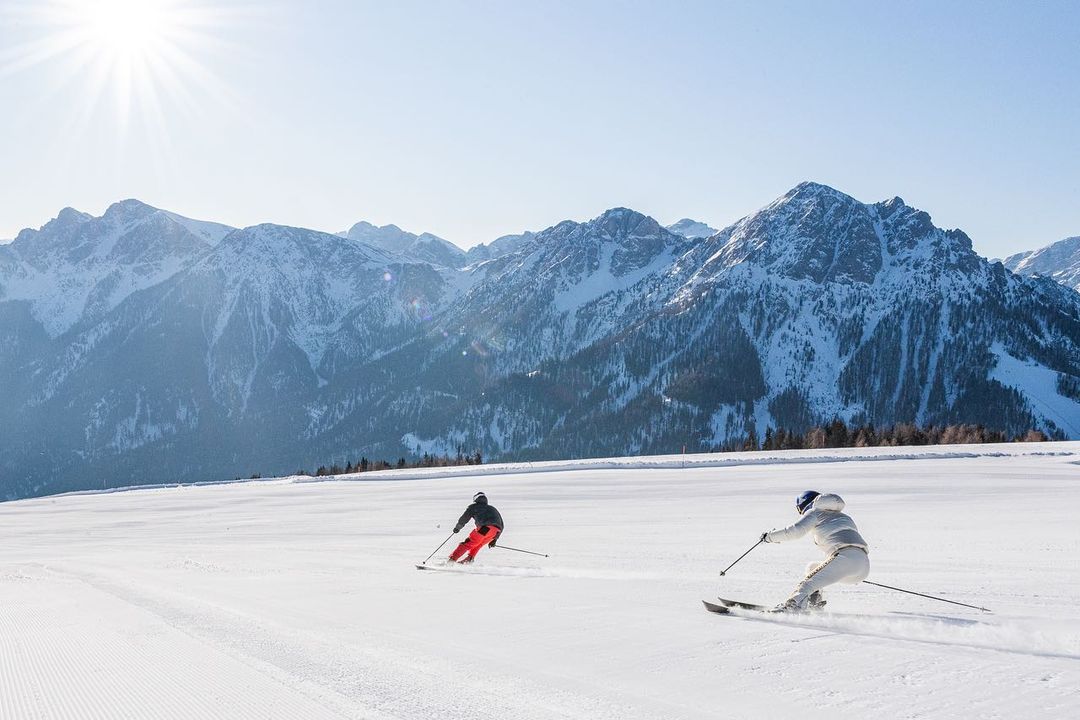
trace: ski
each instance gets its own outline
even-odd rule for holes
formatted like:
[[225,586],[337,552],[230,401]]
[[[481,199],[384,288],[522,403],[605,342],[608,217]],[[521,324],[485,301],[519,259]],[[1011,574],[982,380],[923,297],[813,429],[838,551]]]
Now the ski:
[[703,604],[708,612],[718,614],[730,614],[730,608],[726,606],[716,604],[702,600]]
[[414,566],[419,570],[424,570],[465,573],[469,571],[470,564],[460,563],[453,563],[455,564],[437,565],[432,565],[418,564]]
[[716,598],[719,602],[719,606],[729,610],[743,610],[772,615],[795,614],[816,614],[822,611],[825,603],[823,602],[818,605],[809,607],[802,610],[775,610],[769,607],[765,606],[722,598]]
[[721,605],[730,608],[737,608],[762,612],[765,612],[771,609],[765,606],[727,599],[718,597],[717,598]]

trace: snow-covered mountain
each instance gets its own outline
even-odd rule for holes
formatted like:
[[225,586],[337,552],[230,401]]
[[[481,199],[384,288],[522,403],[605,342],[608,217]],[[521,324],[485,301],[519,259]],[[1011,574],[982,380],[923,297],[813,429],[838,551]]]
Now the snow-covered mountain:
[[715,234],[718,230],[713,228],[706,224],[699,221],[688,218],[684,218],[666,227],[668,230],[689,239],[700,238],[705,238]]
[[393,224],[377,227],[364,220],[353,225],[349,230],[338,233],[338,235],[379,249],[408,261],[419,262],[427,262],[441,266],[457,268],[463,266],[465,259],[465,252],[450,242],[429,233],[415,234],[405,231]]
[[[482,267],[484,274],[451,310],[478,349],[477,370],[490,384],[484,394],[447,405],[444,414],[428,414],[408,441],[423,449],[476,444],[495,454],[536,457],[596,455],[615,444],[624,452],[656,452],[677,447],[713,447],[769,426],[804,427],[838,416],[852,422],[975,422],[1012,429],[1033,426],[1070,436],[1080,433],[1080,295],[1045,280],[1020,278],[976,255],[963,232],[936,229],[928,215],[896,199],[867,205],[826,186],[804,183],[773,203],[705,241],[686,241],[631,210],[614,210],[587,224],[565,223],[539,234],[528,250]],[[424,362],[438,365],[440,348],[432,346]],[[450,343],[449,354],[470,350]],[[401,387],[401,394],[432,392]]]
[[[9,431],[7,444],[0,453],[2,476],[36,479],[44,466],[52,473],[86,466],[108,476],[138,481],[148,475],[185,477],[217,472],[242,456],[283,457],[297,449],[298,433],[310,420],[307,404],[334,375],[338,365],[370,360],[372,356],[415,336],[449,282],[430,264],[406,264],[376,248],[309,230],[268,224],[231,232],[215,246],[206,246],[169,277],[120,303],[95,324],[83,322],[53,339],[16,314],[11,326],[28,334],[24,352],[0,355],[0,372],[17,380],[7,388],[11,405],[0,410],[0,420]],[[32,451],[43,437],[48,438],[48,452]],[[18,311],[19,303],[0,303],[0,310]]]
[[0,493],[12,496],[71,489],[85,483],[196,479],[309,469],[327,461],[480,448],[488,458],[559,458],[714,448],[770,426],[800,430],[839,417],[851,422],[979,423],[1016,433],[1035,426],[1057,436],[1080,438],[1080,294],[1046,278],[1018,276],[978,256],[962,231],[935,228],[929,216],[898,199],[867,205],[826,186],[805,182],[753,215],[705,238],[687,238],[628,208],[615,208],[588,222],[569,222],[490,244],[488,257],[449,263],[410,252],[422,236],[359,225],[350,238],[268,224],[207,237],[173,216],[128,200],[96,219],[70,210],[39,231],[27,231],[0,252],[0,377],[6,378],[0,413]]
[[1010,256],[1003,261],[1006,268],[1020,275],[1042,275],[1050,277],[1059,282],[1080,291],[1080,235],[1062,240],[1037,250],[1027,251]]
[[113,204],[100,219],[67,207],[41,229],[22,231],[13,242],[5,247],[5,257],[0,259],[0,301],[26,301],[31,314],[51,337],[56,337],[80,323],[94,323],[136,291],[162,283],[206,249],[218,243],[232,228],[218,224],[195,221],[151,207],[133,199]]

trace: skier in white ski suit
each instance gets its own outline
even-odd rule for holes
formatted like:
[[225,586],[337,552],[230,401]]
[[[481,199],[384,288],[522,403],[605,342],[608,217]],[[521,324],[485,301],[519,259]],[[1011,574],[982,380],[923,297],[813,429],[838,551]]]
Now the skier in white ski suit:
[[777,607],[778,611],[792,610],[801,611],[810,606],[824,606],[821,592],[825,587],[838,583],[857,584],[869,575],[868,545],[859,533],[853,520],[843,512],[845,502],[836,494],[821,494],[815,491],[806,491],[797,498],[796,507],[802,518],[786,528],[763,533],[762,540],[771,544],[799,539],[810,532],[815,543],[827,556],[826,560],[808,565],[805,578],[800,582],[789,599]]

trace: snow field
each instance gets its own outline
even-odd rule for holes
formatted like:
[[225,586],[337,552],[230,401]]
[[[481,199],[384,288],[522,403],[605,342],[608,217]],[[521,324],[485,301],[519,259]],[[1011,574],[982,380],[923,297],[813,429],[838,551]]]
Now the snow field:
[[[860,717],[1071,718],[1080,716],[1080,535],[1080,443],[970,447],[946,456],[944,448],[918,449],[875,461],[865,450],[725,455],[726,467],[671,467],[653,458],[549,469],[470,476],[468,467],[427,479],[317,482],[276,481],[55,497],[0,504],[0,718],[322,718],[689,718]],[[821,556],[809,541],[759,547],[721,579],[717,572],[754,543],[762,531],[794,521],[793,497],[806,488],[839,492],[871,546],[872,580],[989,607],[991,615],[863,585],[832,590],[827,614],[803,617],[724,617],[706,614],[699,601],[716,595],[772,604],[784,598],[808,562]],[[474,491],[483,489],[507,519],[504,544],[552,554],[548,559],[496,549],[483,551],[476,565],[453,572],[417,572],[413,567],[443,540]]]

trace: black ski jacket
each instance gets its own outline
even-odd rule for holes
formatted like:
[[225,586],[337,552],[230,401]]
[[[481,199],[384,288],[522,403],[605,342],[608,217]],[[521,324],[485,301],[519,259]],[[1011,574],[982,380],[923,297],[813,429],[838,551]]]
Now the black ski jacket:
[[482,498],[481,500],[470,505],[458,520],[454,528],[454,533],[458,532],[467,524],[470,519],[475,521],[477,527],[482,527],[486,525],[491,525],[497,527],[501,532],[504,528],[503,520],[500,514],[496,508],[488,504],[486,498]]

